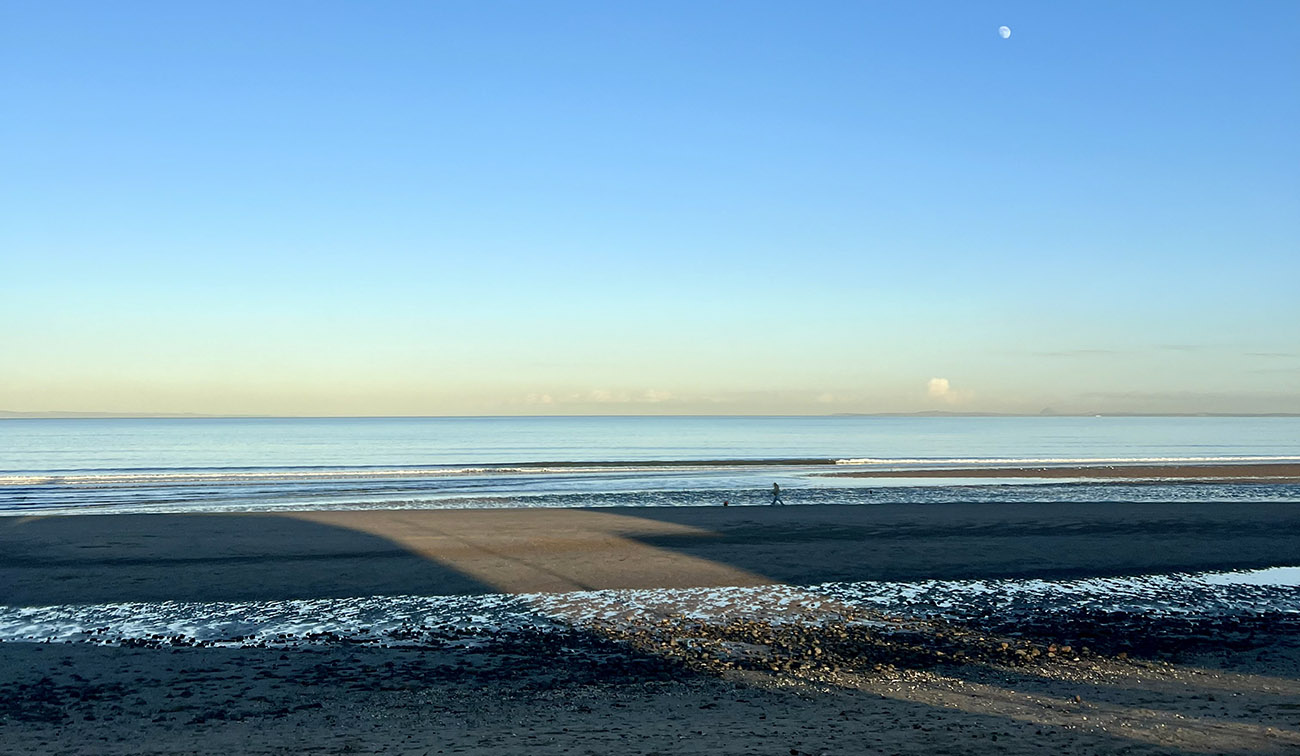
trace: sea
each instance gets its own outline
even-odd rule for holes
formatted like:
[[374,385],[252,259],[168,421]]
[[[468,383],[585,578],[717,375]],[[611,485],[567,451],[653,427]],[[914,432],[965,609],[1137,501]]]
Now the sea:
[[[907,472],[931,467],[1066,466],[1085,464],[1207,464],[1241,462],[1300,462],[1300,417],[966,417],[892,416],[736,417],[585,417],[0,419],[0,515],[277,511],[297,509],[570,507],[744,505],[770,505],[772,483],[779,484],[788,505],[907,503],[970,501],[1300,501],[1300,486],[1293,484],[978,478],[908,478]],[[838,478],[827,473],[865,469],[896,472],[889,478]]]
[[[1300,484],[1277,483],[998,478],[921,478],[908,475],[922,468],[1300,462],[1300,417],[925,417],[825,416],[821,417],[597,417],[0,419],[0,516],[368,509],[769,505],[774,482],[789,506],[1017,502],[1300,502]],[[706,621],[761,614],[770,621],[844,609],[1008,627],[1069,611],[1138,618],[1182,617],[1195,622],[1291,622],[1300,616],[1300,568],[1283,564],[1266,570],[1065,580],[874,582],[739,588],[586,591],[566,594],[459,596],[365,596],[242,602],[135,602],[34,606],[0,605],[0,641],[183,645],[474,644],[506,634],[548,632],[612,622],[641,622],[668,614]],[[862,469],[889,470],[887,478],[832,477],[827,474]]]

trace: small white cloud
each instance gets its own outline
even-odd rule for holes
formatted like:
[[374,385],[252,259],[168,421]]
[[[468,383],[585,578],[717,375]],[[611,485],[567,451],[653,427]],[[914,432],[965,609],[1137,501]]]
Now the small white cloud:
[[929,380],[927,386],[927,392],[930,397],[951,404],[959,403],[970,399],[974,392],[967,390],[954,388],[948,379],[935,377]]
[[526,402],[530,404],[541,404],[545,405],[554,404],[555,400],[550,394],[529,393],[526,398]]
[[671,392],[652,389],[647,389],[642,395],[642,401],[654,403],[669,401],[675,399],[675,395]]

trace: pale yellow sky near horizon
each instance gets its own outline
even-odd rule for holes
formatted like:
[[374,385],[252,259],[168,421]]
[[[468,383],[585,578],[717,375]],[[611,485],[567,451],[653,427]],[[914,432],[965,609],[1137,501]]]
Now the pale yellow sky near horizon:
[[1019,400],[981,395],[981,384],[963,384],[940,375],[879,385],[877,390],[846,388],[818,391],[792,389],[694,390],[615,384],[576,389],[559,385],[531,387],[522,383],[444,388],[396,381],[375,387],[343,381],[320,380],[243,383],[202,382],[188,383],[117,381],[52,383],[25,388],[0,379],[0,412],[106,412],[110,413],[305,416],[599,415],[648,414],[814,414],[943,411],[1035,414],[1045,409],[1064,414],[1120,412],[1183,413],[1239,413],[1300,412],[1300,402],[1284,394],[1251,396],[1204,393],[1097,392],[1073,395],[1023,395]]
[[1065,306],[1034,309],[975,298],[932,304],[905,296],[797,303],[824,323],[864,322],[860,329],[814,328],[760,302],[734,312],[694,302],[667,303],[663,314],[635,309],[566,307],[521,319],[518,312],[495,313],[484,304],[460,304],[453,312],[419,300],[394,302],[386,311],[331,312],[323,303],[307,309],[276,304],[274,299],[240,305],[202,289],[187,299],[182,292],[140,288],[131,311],[113,307],[121,292],[98,291],[71,309],[52,296],[0,301],[0,312],[22,313],[24,327],[0,331],[0,411],[44,411],[268,415],[795,414],[949,411],[1036,413],[1046,408],[1063,413],[1146,412],[1300,412],[1300,344],[1245,338],[1241,318],[1224,317],[1200,344],[1161,343],[1161,321],[1149,319],[1144,328],[1110,332],[1104,341],[1079,326],[1087,316]]
[[[147,320],[110,312],[99,318],[72,318],[46,303],[32,328],[0,332],[0,411],[41,411],[287,415],[810,414],[929,411],[1103,413],[1108,412],[1245,413],[1300,412],[1300,347],[1236,345],[1225,335],[1203,345],[1142,343],[1145,332],[1118,334],[1102,345],[1069,335],[1065,314],[1047,312],[1035,322],[1015,323],[992,307],[952,313],[947,330],[936,330],[931,321],[901,318],[887,326],[851,333],[756,317],[747,325],[722,318],[686,330],[640,321],[560,320],[551,314],[527,323],[440,323],[411,312],[407,317],[318,319],[319,312],[247,314],[228,309],[200,319],[189,309]],[[1011,338],[1023,341],[1019,350],[1004,346]],[[880,312],[862,322],[886,322]]]

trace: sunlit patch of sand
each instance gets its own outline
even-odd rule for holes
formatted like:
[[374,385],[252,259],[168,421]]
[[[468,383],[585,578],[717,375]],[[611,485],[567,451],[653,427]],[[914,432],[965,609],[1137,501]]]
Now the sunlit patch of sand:
[[525,527],[516,520],[492,516],[491,512],[463,512],[454,517],[430,518],[396,510],[356,518],[355,513],[332,511],[304,512],[285,516],[356,530],[387,539],[411,552],[476,579],[504,593],[560,592],[622,588],[651,588],[667,586],[747,586],[773,584],[773,579],[736,567],[644,544],[636,537],[659,536],[710,536],[710,531],[674,523],[582,510],[531,511]]

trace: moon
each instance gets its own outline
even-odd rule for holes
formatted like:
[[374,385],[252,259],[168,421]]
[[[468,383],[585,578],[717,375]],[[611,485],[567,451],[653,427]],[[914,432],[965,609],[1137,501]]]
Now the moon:
[[1011,35],[1011,29],[1007,26],[1003,25],[998,28],[998,33],[1002,39],[1008,39]]

